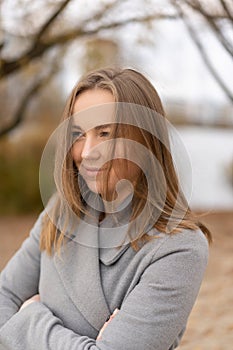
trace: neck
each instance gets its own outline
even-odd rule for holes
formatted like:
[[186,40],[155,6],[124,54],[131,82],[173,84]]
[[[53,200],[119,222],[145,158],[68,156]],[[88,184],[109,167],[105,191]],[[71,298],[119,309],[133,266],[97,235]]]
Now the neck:
[[132,187],[131,185],[129,186],[125,186],[121,188],[118,192],[115,191],[114,195],[106,200],[102,198],[103,200],[105,215],[106,216],[109,214],[115,213],[119,211],[124,209],[124,207],[128,205],[128,200],[124,205],[124,201],[128,198],[130,202],[131,201],[133,194]]

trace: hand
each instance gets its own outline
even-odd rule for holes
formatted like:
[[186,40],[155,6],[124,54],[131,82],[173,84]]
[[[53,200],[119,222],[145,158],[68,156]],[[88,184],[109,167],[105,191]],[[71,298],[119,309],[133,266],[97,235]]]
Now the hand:
[[104,331],[107,326],[115,316],[118,312],[120,310],[116,308],[113,313],[110,317],[104,324],[99,333],[96,340],[100,340],[102,336],[103,331]]
[[21,306],[19,310],[19,311],[26,307],[28,305],[34,302],[36,302],[40,301],[40,296],[41,295],[37,294],[33,296],[29,299],[24,302]]

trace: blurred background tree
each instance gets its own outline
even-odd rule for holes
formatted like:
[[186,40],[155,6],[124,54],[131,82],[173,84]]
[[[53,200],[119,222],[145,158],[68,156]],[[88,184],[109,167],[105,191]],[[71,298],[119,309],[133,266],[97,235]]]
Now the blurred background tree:
[[[233,102],[233,94],[228,83],[222,78],[221,65],[216,64],[213,53],[203,35],[203,29],[211,33],[229,57],[233,57],[232,31],[233,17],[233,2],[228,0],[201,1],[197,0],[169,0],[165,1],[153,0],[138,1],[108,0],[91,2],[71,0],[62,1],[56,0],[1,0],[0,45],[1,54],[0,63],[0,101],[1,105],[0,122],[0,158],[1,176],[0,181],[1,211],[28,211],[30,207],[37,210],[41,207],[38,185],[38,175],[39,163],[44,144],[59,121],[65,99],[70,90],[69,80],[75,81],[82,72],[103,66],[128,62],[126,56],[130,54],[122,44],[121,37],[127,37],[129,30],[134,32],[133,44],[137,43],[135,50],[156,47],[159,34],[156,30],[156,23],[163,21],[170,21],[176,31],[176,23],[182,21],[190,39],[196,47],[205,65],[229,101]],[[175,122],[183,121],[183,110],[172,107],[169,112]],[[133,58],[131,53],[131,62],[135,65]],[[15,196],[19,193],[18,200]]]
[[[233,22],[233,2],[228,0],[201,1],[197,0],[177,0],[163,1],[163,7],[160,2],[155,0],[147,0],[142,2],[117,0],[109,1],[96,1],[94,7],[88,2],[81,4],[74,0],[58,1],[45,1],[11,0],[7,2],[3,0],[1,4],[2,8],[1,32],[1,48],[0,77],[3,82],[9,77],[17,77],[19,82],[20,78],[28,91],[20,98],[17,94],[17,101],[18,109],[8,122],[6,127],[2,126],[0,135],[6,134],[23,120],[27,106],[30,102],[33,95],[37,94],[39,90],[45,87],[53,76],[60,71],[66,53],[73,42],[78,46],[83,46],[88,39],[92,38],[92,49],[90,42],[87,46],[90,60],[94,59],[97,65],[103,65],[115,63],[113,51],[106,51],[103,56],[97,44],[93,52],[93,40],[97,39],[101,40],[101,35],[107,31],[111,36],[119,29],[131,23],[140,23],[146,39],[145,28],[155,21],[168,19],[173,21],[182,19],[190,35],[190,39],[194,42],[206,65],[215,79],[224,91],[228,98],[233,102],[233,93],[222,79],[218,70],[222,67],[215,67],[211,59],[213,53],[208,51],[207,45],[202,40],[202,32],[203,28],[197,20],[196,15],[203,21],[229,55],[233,58],[233,47],[231,33]],[[85,65],[87,69],[93,65],[89,63]],[[12,9],[14,13],[7,17]],[[101,49],[103,48],[104,42],[102,42]],[[7,89],[12,90],[8,85]]]

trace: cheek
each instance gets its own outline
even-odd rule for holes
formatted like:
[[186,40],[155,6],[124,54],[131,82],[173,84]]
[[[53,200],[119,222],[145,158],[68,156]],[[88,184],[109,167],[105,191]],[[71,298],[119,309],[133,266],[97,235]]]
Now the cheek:
[[81,155],[82,149],[78,143],[74,143],[76,144],[73,144],[71,152],[72,156],[73,159],[75,163],[77,163],[81,162]]
[[133,162],[128,160],[123,159],[120,159],[113,161],[113,168],[117,178],[120,179],[136,180],[137,176],[138,177],[141,172],[141,170],[139,166]]

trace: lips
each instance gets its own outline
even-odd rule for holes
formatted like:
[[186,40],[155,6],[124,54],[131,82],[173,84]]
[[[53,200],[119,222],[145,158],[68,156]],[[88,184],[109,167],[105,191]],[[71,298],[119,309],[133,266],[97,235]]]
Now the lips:
[[96,177],[98,173],[102,173],[102,172],[107,169],[105,168],[91,167],[81,166],[80,172],[84,177],[88,176],[86,177]]

